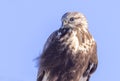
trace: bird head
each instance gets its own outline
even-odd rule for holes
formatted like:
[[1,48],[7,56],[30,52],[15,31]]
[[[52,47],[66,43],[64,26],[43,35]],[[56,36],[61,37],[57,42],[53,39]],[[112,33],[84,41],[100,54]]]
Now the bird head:
[[82,27],[87,28],[88,26],[87,21],[85,17],[82,13],[76,12],[68,12],[64,14],[61,19],[62,23],[62,26],[60,27],[64,28],[68,28],[71,27],[69,28]]

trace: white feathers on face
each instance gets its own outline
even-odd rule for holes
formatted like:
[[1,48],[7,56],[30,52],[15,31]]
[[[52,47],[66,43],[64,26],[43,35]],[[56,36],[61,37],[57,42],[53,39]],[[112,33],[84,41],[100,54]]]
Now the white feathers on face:
[[62,27],[75,27],[79,25],[81,25],[85,27],[86,29],[88,26],[87,21],[85,17],[82,13],[76,12],[69,12],[65,13],[62,17],[61,22],[62,20]]

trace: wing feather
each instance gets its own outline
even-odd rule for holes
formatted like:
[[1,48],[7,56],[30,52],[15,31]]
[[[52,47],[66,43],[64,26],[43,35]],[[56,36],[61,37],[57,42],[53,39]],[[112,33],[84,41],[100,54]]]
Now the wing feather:
[[44,55],[49,53],[46,52],[50,52],[47,50],[51,50],[51,47],[54,42],[55,38],[56,40],[58,30],[57,30],[51,34],[47,40],[44,46],[43,50],[42,55],[39,59],[40,60],[39,63],[40,65],[38,66],[40,66],[38,71],[37,80],[38,81],[47,81],[48,75],[47,77],[48,71],[47,73],[46,68],[43,68],[45,67],[41,65],[46,63],[42,63],[42,61],[45,59],[42,59],[42,56],[46,56]]
[[43,50],[43,54],[45,50],[46,52],[46,48],[47,50],[48,48],[54,41],[55,40],[58,33],[58,30],[57,30],[51,34],[48,38],[44,46]]

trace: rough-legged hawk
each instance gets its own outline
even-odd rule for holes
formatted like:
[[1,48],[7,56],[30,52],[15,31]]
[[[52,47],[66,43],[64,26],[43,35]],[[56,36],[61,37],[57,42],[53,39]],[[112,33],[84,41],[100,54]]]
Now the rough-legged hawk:
[[96,70],[98,62],[97,57],[96,43],[94,39],[88,30],[88,24],[86,19],[84,15],[78,12],[66,12],[62,17],[62,26],[57,30],[52,33],[47,40],[44,46],[44,47],[41,57],[40,55],[39,68],[37,79],[37,81],[89,81],[89,79],[92,73]]

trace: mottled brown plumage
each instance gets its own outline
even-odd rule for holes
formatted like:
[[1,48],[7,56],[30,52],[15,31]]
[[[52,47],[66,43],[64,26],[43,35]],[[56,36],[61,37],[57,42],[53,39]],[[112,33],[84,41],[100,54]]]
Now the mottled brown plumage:
[[45,43],[43,51],[41,57],[40,55],[39,69],[38,74],[37,81],[89,81],[89,79],[92,73],[96,70],[98,61],[97,58],[96,41],[95,43],[94,39],[88,30],[88,26],[87,21],[84,15],[78,12],[66,12],[62,17],[62,25],[59,29],[52,33]]

